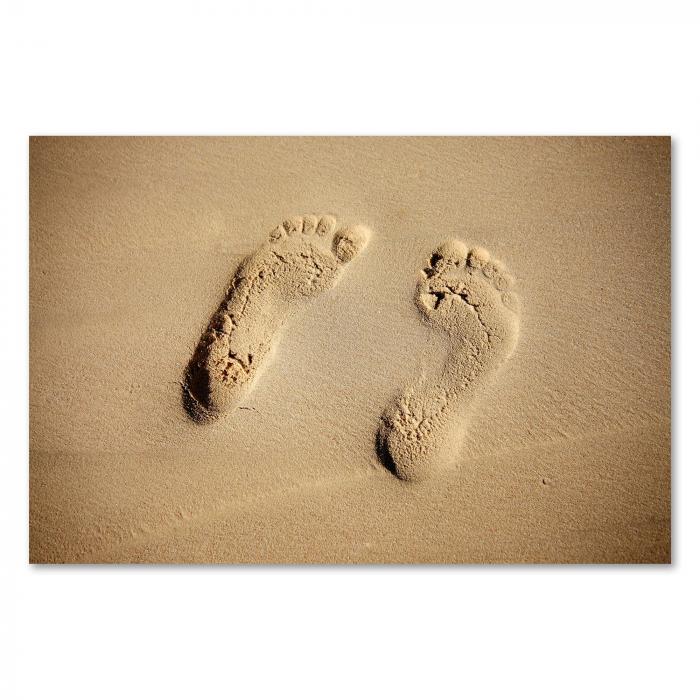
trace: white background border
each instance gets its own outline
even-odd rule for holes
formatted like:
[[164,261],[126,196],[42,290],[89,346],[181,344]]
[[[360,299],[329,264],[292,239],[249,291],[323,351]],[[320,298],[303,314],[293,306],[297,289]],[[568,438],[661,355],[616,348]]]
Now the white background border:
[[[699,169],[698,21],[683,2],[519,2],[466,3],[368,2],[164,2],[2,2],[0,18],[0,240],[2,325],[2,481],[0,495],[2,613],[0,629],[0,697],[9,698],[432,698],[620,698],[697,698],[698,562],[698,457],[693,436],[698,430],[697,291]],[[670,134],[674,139],[674,564],[670,567],[336,567],[280,568],[214,567],[30,567],[27,563],[27,492],[28,384],[27,137],[31,134],[134,134]]]

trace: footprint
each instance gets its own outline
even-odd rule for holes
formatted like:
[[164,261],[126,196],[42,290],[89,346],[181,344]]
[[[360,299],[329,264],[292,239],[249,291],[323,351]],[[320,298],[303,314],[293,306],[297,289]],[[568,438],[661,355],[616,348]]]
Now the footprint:
[[192,418],[201,422],[215,419],[241,402],[270,351],[279,330],[287,319],[309,299],[334,286],[346,264],[358,255],[366,245],[370,236],[369,229],[359,225],[335,232],[336,224],[334,217],[327,215],[322,217],[306,216],[287,220],[270,232],[269,241],[242,262],[235,274],[225,298],[206,329],[187,368],[183,385],[183,404]]
[[480,387],[491,380],[498,369],[513,352],[518,338],[520,309],[519,298],[510,290],[513,280],[500,263],[491,259],[489,253],[481,248],[468,249],[462,241],[449,241],[440,246],[431,257],[429,265],[422,273],[415,300],[425,322],[444,335],[449,354],[439,375],[430,379],[423,378],[407,390],[391,405],[382,418],[377,436],[377,451],[390,471],[403,480],[420,481],[453,464],[461,442],[464,418]]

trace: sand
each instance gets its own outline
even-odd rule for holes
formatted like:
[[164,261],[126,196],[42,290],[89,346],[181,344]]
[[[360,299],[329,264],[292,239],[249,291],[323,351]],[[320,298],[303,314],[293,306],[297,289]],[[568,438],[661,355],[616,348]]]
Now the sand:
[[670,562],[670,139],[660,138],[35,138],[30,140],[30,562],[321,562],[325,563]]

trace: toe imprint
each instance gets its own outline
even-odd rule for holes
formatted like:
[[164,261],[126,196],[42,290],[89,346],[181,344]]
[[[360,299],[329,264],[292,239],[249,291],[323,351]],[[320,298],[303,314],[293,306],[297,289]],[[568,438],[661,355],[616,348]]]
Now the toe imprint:
[[370,234],[368,229],[363,226],[356,226],[351,228],[340,230],[335,236],[333,240],[333,248],[338,259],[342,262],[348,262],[358,254],[366,245],[369,239]]
[[317,226],[316,233],[320,236],[328,236],[332,234],[335,230],[336,226],[336,218],[330,215],[325,215],[320,218]]

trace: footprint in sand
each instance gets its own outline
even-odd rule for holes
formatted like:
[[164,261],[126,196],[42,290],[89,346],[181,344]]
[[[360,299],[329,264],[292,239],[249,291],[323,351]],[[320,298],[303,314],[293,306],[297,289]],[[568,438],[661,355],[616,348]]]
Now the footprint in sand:
[[203,335],[187,368],[183,388],[183,403],[190,416],[197,421],[213,420],[237,405],[243,398],[269,352],[279,330],[287,319],[309,299],[334,286],[346,264],[358,255],[368,242],[371,233],[364,227],[358,225],[335,232],[336,222],[332,215],[319,217],[307,216],[286,220],[271,232],[268,242],[241,263],[220,306]]
[[440,246],[434,253],[418,284],[415,301],[426,323],[443,334],[448,348],[447,358],[438,376],[421,380],[402,394],[383,416],[377,436],[377,450],[390,471],[403,480],[420,481],[453,464],[460,446],[464,417],[482,385],[491,381],[497,370],[512,354],[518,339],[520,306],[518,297],[509,290],[513,281],[500,263],[492,259],[486,250],[479,248],[468,249],[462,241],[449,241]]

